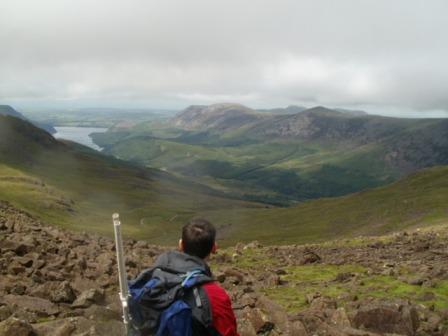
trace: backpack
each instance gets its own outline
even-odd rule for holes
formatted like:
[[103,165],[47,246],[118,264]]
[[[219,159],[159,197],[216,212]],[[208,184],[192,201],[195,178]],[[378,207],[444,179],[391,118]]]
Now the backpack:
[[153,268],[144,271],[134,280],[129,282],[129,308],[132,329],[136,335],[177,336],[220,335],[212,326],[212,316],[210,304],[207,294],[201,285],[213,281],[210,271],[203,261],[197,258],[189,256],[179,252],[168,252],[160,257]]

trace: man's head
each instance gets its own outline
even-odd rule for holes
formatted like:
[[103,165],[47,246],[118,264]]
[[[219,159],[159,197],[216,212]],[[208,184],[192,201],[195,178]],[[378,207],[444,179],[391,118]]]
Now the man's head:
[[194,219],[185,224],[182,230],[182,238],[179,242],[179,246],[182,251],[186,253],[203,259],[212,253],[216,252],[216,245],[215,241],[216,231],[213,225],[209,222],[207,220],[198,218],[199,219]]

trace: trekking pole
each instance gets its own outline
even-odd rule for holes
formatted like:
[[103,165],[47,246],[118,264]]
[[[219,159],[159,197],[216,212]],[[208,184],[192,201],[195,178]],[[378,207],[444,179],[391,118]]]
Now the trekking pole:
[[131,326],[130,328],[129,321],[130,321],[129,312],[128,302],[129,294],[127,276],[125,266],[123,246],[121,232],[121,224],[118,213],[114,213],[112,216],[114,226],[114,230],[116,247],[116,251],[118,271],[119,283],[120,291],[119,295],[122,306],[123,312],[123,320],[125,327],[125,331],[126,335],[132,335]]

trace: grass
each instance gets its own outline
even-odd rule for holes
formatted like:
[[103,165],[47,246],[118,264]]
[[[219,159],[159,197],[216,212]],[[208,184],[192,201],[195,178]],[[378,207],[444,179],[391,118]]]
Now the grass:
[[361,274],[365,271],[363,267],[352,265],[343,265],[339,266],[329,265],[308,265],[304,266],[298,266],[285,268],[287,274],[281,278],[288,284],[264,289],[264,293],[268,296],[274,299],[290,311],[297,311],[306,307],[307,303],[306,296],[310,294],[320,293],[320,295],[336,298],[347,292],[347,286],[342,283],[335,283],[333,281],[339,273],[346,273]]
[[[407,299],[429,306],[433,305],[439,309],[444,309],[448,308],[448,281],[441,281],[436,283],[434,287],[425,287],[412,285],[392,277],[388,276],[373,276],[371,277],[366,277],[363,281],[365,290],[360,291],[360,297],[370,297],[385,298],[389,297]],[[425,299],[424,295],[429,293],[433,295],[434,299]]]
[[[308,307],[307,297],[318,295],[335,299],[340,307],[352,304],[354,300],[361,300],[369,298],[410,300],[414,303],[432,307],[437,310],[443,310],[448,308],[448,281],[441,279],[433,282],[431,286],[410,285],[407,280],[420,276],[415,271],[403,265],[396,267],[396,275],[381,275],[362,265],[349,263],[340,265],[324,264],[294,265],[282,267],[285,274],[280,276],[281,281],[279,285],[262,285],[261,290],[264,294],[280,304],[290,313],[296,313]],[[242,249],[232,261],[232,267],[254,275],[259,275],[265,272],[271,272],[276,266],[275,254],[271,254],[264,248],[246,246]],[[390,240],[391,236],[382,236],[374,239],[366,238],[345,239],[343,246],[364,246],[370,242],[386,241]],[[220,253],[232,255],[236,252],[236,247],[223,249]],[[442,230],[446,234],[446,228],[431,227],[431,230]],[[337,247],[331,242],[326,242],[323,246]],[[347,274],[346,280],[341,280],[340,274]],[[212,260],[211,264],[213,269],[217,267]]]
[[[448,309],[448,281],[440,281],[433,287],[425,287],[412,285],[391,276],[375,275],[369,275],[363,267],[355,265],[307,265],[303,266],[295,266],[286,268],[287,275],[281,277],[287,284],[262,289],[265,294],[281,304],[290,312],[296,312],[309,306],[305,297],[318,293],[323,296],[336,299],[342,306],[348,303],[355,295],[360,299],[369,297],[385,299],[407,299],[428,306],[433,306],[437,309]],[[355,276],[356,280],[348,283],[335,281],[338,273],[350,273]]]

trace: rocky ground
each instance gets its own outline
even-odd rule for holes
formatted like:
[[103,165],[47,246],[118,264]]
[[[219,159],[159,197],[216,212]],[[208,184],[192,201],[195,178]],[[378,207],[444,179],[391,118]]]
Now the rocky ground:
[[[266,247],[253,243],[223,250],[212,258],[211,263],[215,276],[232,296],[241,336],[258,335],[369,335],[388,334],[411,335],[448,335],[448,251],[446,231],[417,231],[379,238],[347,240],[318,245],[300,246]],[[118,300],[116,266],[113,240],[99,236],[69,232],[49,226],[4,202],[0,203],[0,335],[109,335],[122,335],[121,310]],[[142,242],[128,240],[125,245],[129,275],[133,276],[152,264],[156,256],[166,249]]]

